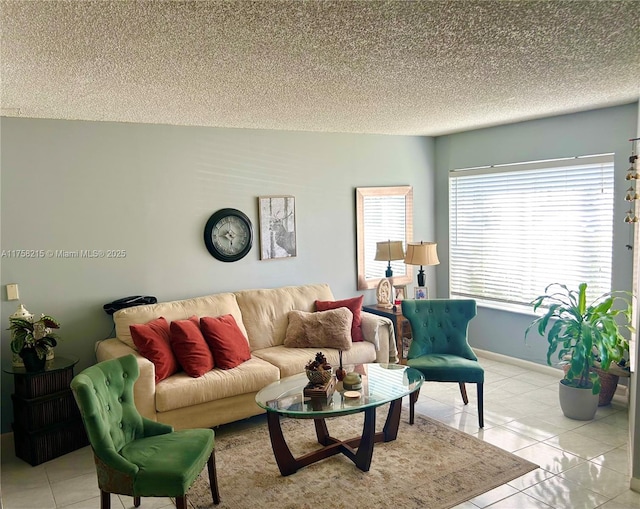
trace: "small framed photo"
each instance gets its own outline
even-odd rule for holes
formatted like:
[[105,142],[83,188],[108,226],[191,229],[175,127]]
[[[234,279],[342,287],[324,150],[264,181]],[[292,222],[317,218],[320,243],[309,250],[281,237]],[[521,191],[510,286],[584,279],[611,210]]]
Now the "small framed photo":
[[261,260],[266,260],[293,257],[297,256],[295,209],[295,198],[291,196],[258,196],[259,210],[260,236],[260,254]]
[[419,287],[415,287],[414,292],[416,301],[417,300],[423,300],[428,299],[428,290],[426,287],[422,287],[418,286]]
[[397,304],[401,301],[407,298],[406,291],[406,286],[404,285],[396,285],[398,286],[394,286],[395,294],[395,303]]

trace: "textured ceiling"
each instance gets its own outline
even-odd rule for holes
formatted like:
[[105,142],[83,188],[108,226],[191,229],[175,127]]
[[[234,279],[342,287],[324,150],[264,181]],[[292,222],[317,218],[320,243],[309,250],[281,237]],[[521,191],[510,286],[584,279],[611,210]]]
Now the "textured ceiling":
[[640,1],[293,1],[27,1],[1,1],[1,104],[3,116],[154,123],[245,128],[372,133],[434,135],[635,101],[640,97]]

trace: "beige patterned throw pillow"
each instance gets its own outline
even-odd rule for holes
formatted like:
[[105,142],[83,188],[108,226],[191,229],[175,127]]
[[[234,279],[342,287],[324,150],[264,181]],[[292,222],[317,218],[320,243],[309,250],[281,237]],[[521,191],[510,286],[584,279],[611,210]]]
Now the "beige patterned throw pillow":
[[347,308],[342,307],[337,309],[312,313],[300,311],[290,311],[288,315],[289,321],[284,341],[284,345],[288,347],[325,347],[346,350],[351,349],[351,329],[353,318],[352,312]]

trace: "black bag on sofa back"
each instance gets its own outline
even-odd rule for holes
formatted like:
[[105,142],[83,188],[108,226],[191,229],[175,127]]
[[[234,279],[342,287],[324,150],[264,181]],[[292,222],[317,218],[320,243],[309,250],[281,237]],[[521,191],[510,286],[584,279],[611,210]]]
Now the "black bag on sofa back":
[[118,310],[130,307],[148,304],[153,304],[157,303],[157,299],[152,296],[129,296],[106,304],[102,307],[107,314],[112,315]]

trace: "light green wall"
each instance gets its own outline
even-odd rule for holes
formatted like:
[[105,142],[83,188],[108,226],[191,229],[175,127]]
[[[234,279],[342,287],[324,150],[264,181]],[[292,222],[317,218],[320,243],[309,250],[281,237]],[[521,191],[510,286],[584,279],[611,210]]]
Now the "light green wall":
[[[235,290],[323,282],[329,283],[337,299],[356,295],[355,187],[412,185],[414,189],[414,238],[434,238],[433,139],[418,137],[245,130],[90,122],[1,118],[1,249],[126,250],[125,259],[2,258],[0,271],[2,290],[2,360],[9,360],[8,316],[16,310],[17,302],[7,302],[4,284],[19,283],[21,301],[32,313],[48,313],[62,321],[62,341],[55,353],[79,356],[79,370],[95,362],[94,341],[111,336],[113,320],[102,311],[103,303],[132,294],[154,295],[161,301]],[[291,259],[260,261],[257,237],[250,255],[236,263],[221,263],[210,256],[203,243],[203,228],[209,216],[223,206],[243,210],[258,227],[257,196],[287,194],[296,196],[298,257]],[[10,431],[12,379],[2,374],[2,432]],[[374,291],[365,292],[365,302],[375,302]]]

